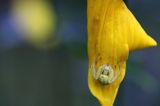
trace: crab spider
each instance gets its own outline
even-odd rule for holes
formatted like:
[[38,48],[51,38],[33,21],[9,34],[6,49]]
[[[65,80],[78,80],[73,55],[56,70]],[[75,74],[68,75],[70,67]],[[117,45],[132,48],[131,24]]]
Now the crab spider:
[[110,65],[106,64],[103,65],[98,68],[98,70],[96,70],[95,63],[95,61],[91,66],[91,70],[93,78],[96,80],[97,80],[102,84],[107,85],[112,83],[116,81],[120,74],[122,69],[121,68],[121,63],[119,69],[119,70],[115,76],[115,74],[113,69]]

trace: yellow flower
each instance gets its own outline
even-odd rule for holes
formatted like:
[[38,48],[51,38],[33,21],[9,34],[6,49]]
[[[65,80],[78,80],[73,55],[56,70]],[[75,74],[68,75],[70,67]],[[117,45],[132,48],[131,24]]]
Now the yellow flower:
[[156,46],[157,44],[152,38],[148,36],[136,19],[126,6],[123,0],[88,0],[88,8],[87,12],[88,16],[88,52],[89,60],[88,81],[89,87],[92,94],[98,99],[102,106],[113,106],[114,101],[120,84],[124,77],[126,68],[126,62],[130,51],[141,49],[149,47]]
[[13,5],[12,13],[18,29],[22,34],[21,35],[28,41],[35,46],[39,48],[48,47],[52,46],[52,42],[51,41],[56,37],[52,34],[54,34],[56,25],[56,15],[54,10],[51,6],[48,1],[42,0],[14,0]]

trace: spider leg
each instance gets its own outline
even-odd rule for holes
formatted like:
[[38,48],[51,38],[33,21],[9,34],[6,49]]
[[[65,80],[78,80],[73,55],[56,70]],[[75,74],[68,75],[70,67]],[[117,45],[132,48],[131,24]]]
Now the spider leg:
[[92,64],[91,67],[91,72],[94,79],[96,79],[96,73],[95,64]]
[[122,71],[122,66],[121,68],[122,64],[120,62],[119,65],[120,63],[118,73],[113,77],[110,79],[109,78],[109,83],[112,83],[116,81],[120,75]]

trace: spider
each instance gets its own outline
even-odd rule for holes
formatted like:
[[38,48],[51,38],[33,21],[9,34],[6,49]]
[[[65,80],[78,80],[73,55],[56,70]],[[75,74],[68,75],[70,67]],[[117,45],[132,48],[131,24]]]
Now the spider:
[[119,70],[115,76],[115,74],[113,69],[109,64],[105,64],[99,67],[97,71],[95,65],[95,61],[91,66],[92,75],[95,80],[98,80],[101,84],[108,85],[116,81],[120,74],[122,69],[121,68],[120,66]]

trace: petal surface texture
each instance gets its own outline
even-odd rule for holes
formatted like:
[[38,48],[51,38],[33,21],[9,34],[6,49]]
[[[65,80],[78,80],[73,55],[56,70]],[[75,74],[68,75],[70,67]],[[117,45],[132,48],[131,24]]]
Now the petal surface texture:
[[[156,41],[149,36],[147,34],[143,29],[132,13],[130,11],[125,4],[123,0],[88,0],[87,2],[88,28],[88,54],[89,60],[88,81],[89,87],[92,94],[98,99],[102,106],[113,106],[114,101],[120,84],[122,81],[125,75],[126,67],[126,62],[128,58],[129,52],[130,51],[132,51],[142,49],[149,47],[155,46],[157,45]],[[110,65],[113,69],[115,74],[119,72],[120,71],[121,72],[118,78],[113,83],[106,85],[101,84],[99,81],[94,79],[92,75],[92,72],[91,65],[95,63],[95,68],[97,69],[101,66],[105,64],[106,64]]]

